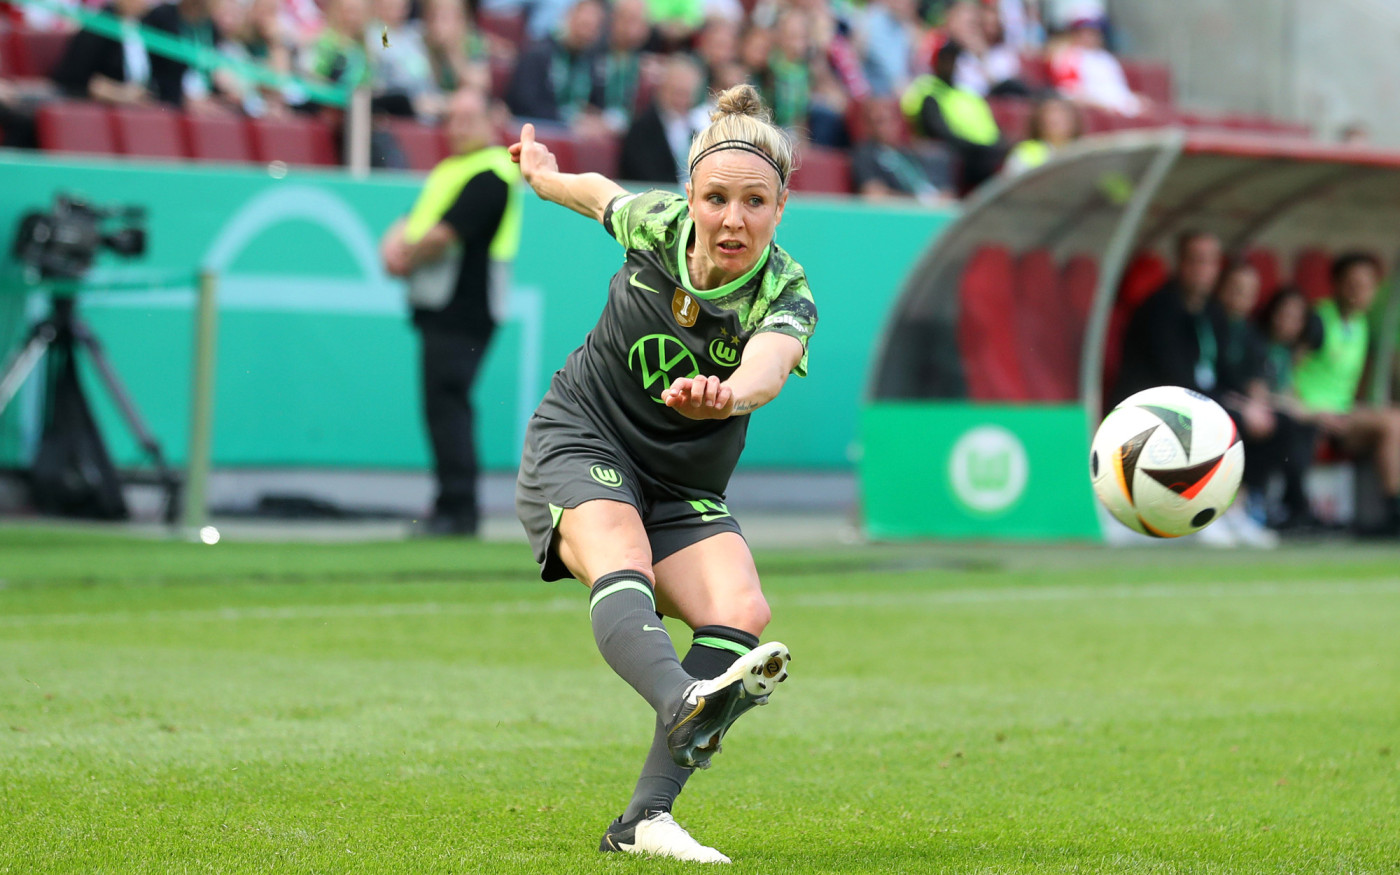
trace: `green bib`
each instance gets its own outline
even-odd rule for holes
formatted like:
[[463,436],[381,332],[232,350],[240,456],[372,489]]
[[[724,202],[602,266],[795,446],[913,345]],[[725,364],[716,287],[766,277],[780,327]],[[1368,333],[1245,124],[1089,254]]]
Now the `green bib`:
[[924,75],[915,80],[901,96],[901,108],[915,130],[922,132],[921,111],[924,100],[933,97],[950,130],[956,137],[978,145],[991,146],[999,140],[1000,132],[989,106],[985,99],[973,92],[957,89],[933,75]]
[[1345,413],[1352,409],[1366,361],[1369,341],[1366,317],[1363,313],[1344,320],[1333,300],[1329,299],[1318,304],[1315,310],[1323,325],[1323,343],[1319,349],[1306,355],[1297,365],[1293,379],[1299,399],[1314,410],[1333,413]]
[[466,155],[450,156],[439,163],[430,173],[405,225],[404,238],[410,244],[417,242],[438,223],[472,178],[483,172],[493,172],[508,184],[509,192],[506,208],[489,248],[490,259],[497,262],[512,261],[518,251],[521,231],[521,197],[517,183],[520,177],[519,170],[504,147],[489,147]]

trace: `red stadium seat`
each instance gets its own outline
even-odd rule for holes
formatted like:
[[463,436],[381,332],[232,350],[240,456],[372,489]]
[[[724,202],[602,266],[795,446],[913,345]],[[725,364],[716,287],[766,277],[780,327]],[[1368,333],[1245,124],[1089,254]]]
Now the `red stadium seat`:
[[812,146],[802,149],[798,161],[798,168],[793,174],[790,184],[791,190],[814,193],[847,194],[852,193],[852,181],[849,155],[843,150]]
[[1147,97],[1158,104],[1169,106],[1174,103],[1172,72],[1170,65],[1163,63],[1144,61],[1125,60],[1121,62],[1128,85],[1132,90]]
[[10,33],[9,44],[0,50],[12,55],[9,61],[12,75],[18,78],[48,78],[62,57],[71,35],[67,33],[18,29]]
[[254,159],[260,162],[280,161],[295,165],[332,166],[336,164],[336,154],[330,126],[320,119],[289,117],[282,119],[252,119],[250,123]]
[[902,121],[900,143],[907,143],[911,140],[912,134],[906,117],[900,107],[898,98],[868,98],[853,100],[849,104],[845,120],[848,132],[853,142],[861,142],[873,136],[869,128],[869,114],[873,106],[879,104],[881,110],[894,113]]
[[1078,338],[1069,336],[1066,330],[1068,317],[1062,298],[1059,271],[1049,250],[1037,249],[1023,254],[1017,261],[1015,270],[1016,294],[1013,312],[1022,370],[1029,400],[1062,401],[1074,398],[1078,371]]
[[1098,264],[1092,256],[1080,254],[1069,258],[1062,269],[1060,280],[1062,292],[1061,296],[1068,310],[1082,329],[1087,323],[1097,289],[1098,275]]
[[513,46],[522,46],[524,42],[526,21],[523,13],[503,13],[484,11],[479,11],[477,17],[477,24],[484,33],[494,35]]
[[962,273],[959,289],[960,306],[957,329],[958,343],[969,399],[989,401],[1018,401],[1028,399],[1029,393],[1022,373],[1013,318],[1015,272],[1010,254],[1003,247],[985,246],[973,253]]
[[1043,55],[1026,53],[1021,55],[1021,80],[1033,90],[1043,89],[1050,84],[1049,63]]
[[234,115],[199,115],[187,114],[184,118],[187,139],[192,157],[197,160],[231,162],[253,162],[254,156],[250,136],[245,118]]
[[416,171],[429,171],[448,155],[448,145],[443,131],[439,128],[421,124],[411,119],[390,118],[384,120],[383,124],[388,132],[392,134],[407,159],[409,168]]
[[1331,258],[1329,254],[1319,249],[1306,249],[1299,252],[1294,260],[1293,284],[1303,291],[1309,300],[1314,302],[1322,300],[1331,294]]
[[1170,276],[1166,262],[1154,252],[1141,252],[1136,254],[1124,272],[1117,297],[1110,317],[1104,349],[1103,389],[1107,398],[1115,382],[1122,353],[1123,337],[1132,315],[1146,298],[1159,289]]
[[1257,308],[1262,308],[1278,289],[1280,282],[1280,275],[1277,258],[1271,250],[1255,248],[1246,253],[1245,259],[1255,270],[1259,277],[1260,284]]
[[491,94],[497,100],[504,100],[514,71],[514,60],[507,58],[493,57],[488,60]]
[[614,179],[618,174],[620,161],[621,141],[619,137],[610,135],[600,137],[580,138],[574,141],[575,158],[580,172],[595,172]]
[[180,114],[173,110],[156,106],[148,107],[117,107],[111,110],[117,151],[124,155],[159,158],[184,159],[190,155]]
[[13,78],[17,75],[13,65],[13,52],[11,40],[12,32],[4,22],[0,20],[0,78],[8,79]]
[[36,115],[37,138],[41,149],[55,152],[101,154],[116,154],[117,148],[108,109],[100,104],[75,101],[54,101],[40,106]]
[[[576,152],[576,142],[572,134],[564,128],[545,128],[536,126],[536,141],[545,145],[554,154],[560,171],[567,173],[576,173],[581,172]],[[510,142],[516,142],[513,138]]]

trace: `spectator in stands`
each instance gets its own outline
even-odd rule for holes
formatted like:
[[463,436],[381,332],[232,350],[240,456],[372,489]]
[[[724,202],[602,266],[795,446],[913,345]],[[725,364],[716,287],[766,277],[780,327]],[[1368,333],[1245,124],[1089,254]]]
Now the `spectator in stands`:
[[773,50],[758,77],[765,101],[772,109],[775,124],[789,129],[806,130],[807,138],[819,145],[838,147],[847,145],[844,117],[847,104],[846,92],[827,61],[825,52],[816,50],[812,42],[812,17],[805,9],[789,8],[780,15],[773,36]]
[[915,0],[871,0],[858,20],[855,41],[871,96],[886,97],[900,94],[912,80],[916,66],[916,54],[922,38]]
[[1018,53],[1005,42],[997,9],[969,0],[959,0],[947,9],[944,26],[947,40],[962,45],[953,81],[957,87],[983,96],[1008,94],[1027,95],[1029,90],[1019,81],[1020,61]]
[[305,59],[306,72],[310,75],[335,83],[340,83],[349,77],[359,85],[370,82],[371,72],[365,46],[367,35],[368,15],[367,0],[325,0],[325,26],[307,51]]
[[651,40],[652,28],[649,9],[645,0],[614,0],[608,30],[607,53],[603,56],[601,103],[597,106],[609,131],[620,132],[626,129],[636,108],[638,91],[644,70],[651,59],[640,54]]
[[955,197],[949,154],[936,144],[929,144],[923,149],[915,149],[905,142],[905,124],[897,105],[888,101],[876,100],[865,104],[864,111],[869,138],[855,147],[852,157],[852,176],[855,189],[861,196],[871,199],[898,198],[913,198],[926,205],[941,204]]
[[11,80],[0,76],[0,145],[9,148],[36,148],[37,142],[33,109],[23,89]]
[[1256,463],[1267,455],[1265,449],[1279,439],[1278,422],[1264,373],[1266,346],[1251,319],[1259,297],[1260,277],[1248,261],[1239,260],[1228,263],[1222,271],[1216,293],[1215,345],[1217,350],[1217,382],[1212,396],[1230,413],[1245,443],[1247,460],[1240,492],[1234,503],[1217,525],[1226,525],[1237,540],[1247,546],[1270,548],[1277,545],[1277,535],[1260,523],[1267,513],[1263,503],[1274,467]]
[[704,102],[710,93],[723,91],[717,84],[725,75],[725,69],[738,62],[740,27],[735,21],[723,18],[709,18],[696,38],[696,54],[702,69],[702,81],[696,102]]
[[[245,10],[240,0],[215,0],[214,11],[215,24],[220,35],[219,51],[232,57],[260,63],[276,72],[290,74],[293,66],[291,49],[280,12],[280,0],[252,0]],[[243,81],[227,71],[219,71],[216,76],[225,77],[221,89],[249,115],[255,117],[276,116],[285,112],[288,103],[301,103],[301,96],[294,87],[287,94]]]
[[1027,138],[1014,146],[1007,158],[1002,171],[1008,175],[1016,175],[1043,164],[1056,152],[1080,137],[1082,133],[1082,119],[1075,105],[1061,98],[1052,96],[1039,99],[1032,110],[1029,122]]
[[704,25],[706,14],[706,0],[647,0],[651,20],[655,26],[661,49],[668,52],[685,48],[691,44],[695,36]]
[[958,159],[960,166],[960,190],[969,192],[996,172],[1008,150],[986,100],[974,92],[957,88],[952,82],[963,47],[952,40],[940,49],[935,59],[934,73],[917,78],[902,95],[901,105],[912,129],[918,134],[944,143]]
[[626,180],[672,184],[689,181],[687,162],[692,137],[709,121],[703,107],[695,100],[702,74],[699,67],[686,56],[678,54],[669,57],[665,63],[650,104],[632,123],[622,142],[620,160],[620,177]]
[[506,97],[507,104],[516,117],[569,124],[590,104],[596,106],[601,103],[602,77],[602,60],[599,43],[603,33],[605,9],[601,0],[579,0],[569,11],[562,34],[536,43],[520,55]]
[[491,89],[491,76],[489,67],[487,42],[472,25],[460,0],[428,0],[424,9],[425,45],[438,89],[447,95],[463,88],[489,93]]
[[477,533],[480,517],[477,495],[478,468],[471,397],[472,386],[502,308],[497,267],[513,258],[520,234],[519,172],[504,148],[490,146],[494,135],[487,97],[466,89],[451,96],[445,126],[453,153],[433,170],[411,212],[392,226],[381,240],[381,256],[387,273],[408,279],[414,324],[421,337],[422,393],[438,488],[433,512],[423,534],[471,536]]
[[779,18],[773,32],[773,50],[768,59],[761,87],[765,103],[772,108],[775,125],[786,128],[797,128],[806,124],[811,101],[811,71],[812,61],[807,18],[804,12],[793,9],[785,12]]
[[1315,414],[1320,428],[1351,454],[1369,454],[1375,465],[1386,500],[1385,518],[1377,533],[1400,536],[1400,409],[1357,404],[1357,395],[1366,365],[1369,343],[1367,316],[1383,273],[1379,260],[1370,254],[1356,252],[1340,255],[1334,260],[1331,273],[1332,297],[1317,304],[1313,311],[1322,327],[1320,347],[1302,358],[1294,371],[1294,383],[1300,404]]
[[[168,65],[158,65],[133,28],[120,41],[83,29],[71,38],[51,75],[55,83],[69,96],[117,105],[139,105],[159,101],[178,106],[184,102],[180,71]],[[104,10],[128,23],[140,22],[147,11],[147,0],[117,0]],[[166,16],[157,21],[146,23],[173,34],[177,33],[178,25]]]
[[1091,18],[1079,18],[1072,22],[1068,31],[1049,51],[1049,64],[1051,83],[1057,90],[1074,101],[1131,117],[1140,116],[1151,107],[1148,99],[1133,92],[1128,85],[1123,69],[1117,58],[1104,48],[1103,20]]
[[1343,126],[1339,132],[1338,138],[1341,143],[1348,145],[1367,145],[1370,141],[1369,127],[1362,121],[1354,121]]
[[[238,108],[241,91],[235,78],[226,71],[213,72],[190,67],[180,61],[153,53],[150,58],[155,79],[178,81],[182,97],[181,104],[186,111],[199,113],[212,112],[216,113]],[[175,33],[186,43],[212,51],[221,39],[213,19],[211,7],[215,0],[177,0],[160,4],[150,10],[143,22],[148,26]],[[225,87],[232,88],[232,93],[224,92]]]
[[1261,482],[1267,482],[1275,472],[1281,474],[1284,488],[1279,512],[1271,515],[1271,524],[1278,530],[1312,529],[1318,524],[1311,510],[1304,485],[1315,454],[1317,430],[1311,416],[1298,405],[1293,384],[1294,362],[1321,342],[1321,324],[1309,322],[1309,303],[1302,291],[1294,287],[1286,287],[1277,291],[1260,312],[1257,320],[1265,345],[1262,375],[1274,407],[1276,425],[1273,439],[1249,450],[1246,477],[1254,467],[1260,469]]
[[415,117],[428,122],[434,121],[442,113],[445,103],[443,93],[439,90],[419,22],[408,20],[409,0],[375,0],[375,18],[365,35],[369,52],[374,59],[372,85],[374,111],[402,117]]
[[1123,340],[1123,349],[1114,403],[1144,389],[1164,385],[1176,385],[1209,395],[1217,390],[1219,353],[1215,330],[1219,307],[1211,297],[1221,273],[1221,243],[1213,233],[1189,229],[1176,238],[1176,272],[1162,287],[1145,300],[1131,316]]

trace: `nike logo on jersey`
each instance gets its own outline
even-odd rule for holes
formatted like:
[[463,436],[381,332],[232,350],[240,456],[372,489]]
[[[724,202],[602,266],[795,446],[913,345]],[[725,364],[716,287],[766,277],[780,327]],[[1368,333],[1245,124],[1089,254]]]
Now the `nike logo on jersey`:
[[638,276],[641,271],[635,271],[630,274],[629,279],[629,284],[633,286],[655,294],[660,294],[659,290],[655,289],[644,283],[638,281]]
[[644,624],[643,631],[665,631],[664,627],[655,627],[648,625]]

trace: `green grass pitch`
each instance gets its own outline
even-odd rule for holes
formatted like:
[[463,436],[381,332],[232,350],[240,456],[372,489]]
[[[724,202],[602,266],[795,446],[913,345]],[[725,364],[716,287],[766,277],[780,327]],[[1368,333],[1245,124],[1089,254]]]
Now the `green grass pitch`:
[[[1400,871],[1400,552],[1352,547],[1221,554],[1198,550],[910,546],[759,553],[775,620],[767,635],[793,648],[792,679],[735,727],[713,769],[692,780],[675,813],[698,838],[735,858],[734,872],[1090,872],[1335,873]],[[0,873],[140,872],[449,873],[681,872],[694,866],[596,853],[600,832],[626,801],[652,727],[645,704],[606,668],[591,642],[582,587],[537,582],[524,547],[510,544],[194,545],[12,526],[0,538]]]

